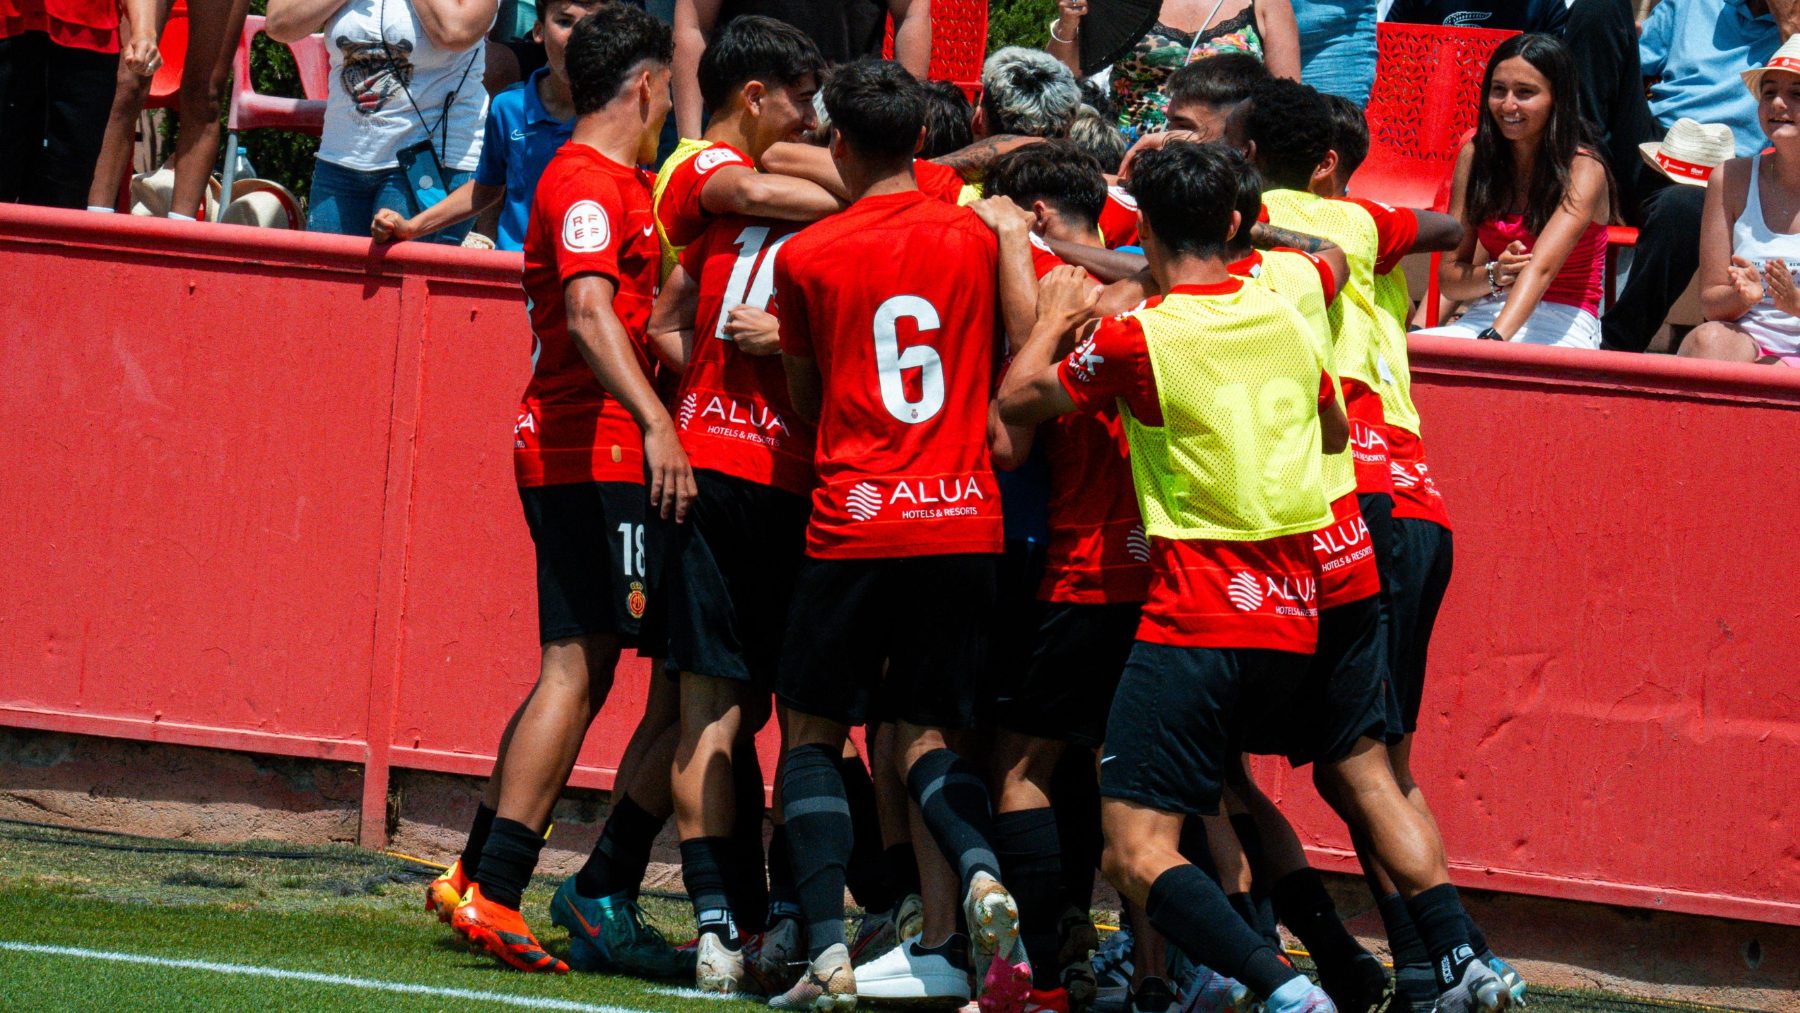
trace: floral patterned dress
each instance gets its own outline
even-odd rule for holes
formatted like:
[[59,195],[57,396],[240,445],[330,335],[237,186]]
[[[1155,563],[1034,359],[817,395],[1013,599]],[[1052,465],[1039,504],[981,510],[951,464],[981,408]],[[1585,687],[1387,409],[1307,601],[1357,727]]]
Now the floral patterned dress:
[[1247,53],[1262,60],[1263,46],[1255,19],[1254,1],[1238,15],[1202,30],[1197,36],[1156,22],[1130,52],[1113,64],[1110,80],[1119,126],[1129,139],[1165,129],[1168,98],[1163,88],[1171,74],[1187,63],[1220,53]]

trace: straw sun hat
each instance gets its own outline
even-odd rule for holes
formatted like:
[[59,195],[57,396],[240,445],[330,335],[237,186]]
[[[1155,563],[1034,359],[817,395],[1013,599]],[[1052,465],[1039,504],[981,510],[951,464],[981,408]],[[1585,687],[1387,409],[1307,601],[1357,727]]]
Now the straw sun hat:
[[1777,71],[1800,74],[1800,34],[1789,38],[1783,43],[1763,66],[1743,71],[1740,75],[1753,96],[1758,93],[1760,80],[1764,74]]
[[1675,122],[1661,141],[1639,144],[1640,154],[1650,166],[1674,182],[1688,186],[1704,187],[1713,170],[1736,153],[1734,135],[1729,126],[1722,124],[1702,124],[1685,116]]

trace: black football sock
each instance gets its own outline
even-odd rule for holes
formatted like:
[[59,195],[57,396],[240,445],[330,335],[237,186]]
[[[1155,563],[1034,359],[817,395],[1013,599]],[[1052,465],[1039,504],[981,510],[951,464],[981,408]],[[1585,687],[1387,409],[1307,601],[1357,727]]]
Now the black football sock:
[[1430,958],[1431,964],[1441,991],[1451,988],[1461,977],[1465,967],[1475,959],[1468,935],[1468,921],[1454,885],[1446,883],[1426,890],[1408,900],[1406,905]]
[[927,752],[914,763],[907,776],[909,792],[919,807],[924,821],[934,840],[958,873],[962,889],[966,893],[975,873],[985,873],[999,879],[998,860],[992,848],[992,819],[986,785],[968,762],[948,748]]
[[767,921],[771,926],[781,919],[800,919],[802,915],[798,891],[795,884],[789,839],[785,824],[777,824],[773,827],[768,853],[769,885],[769,907]]
[[459,863],[463,877],[471,881],[475,879],[479,868],[480,857],[490,833],[496,814],[495,810],[483,803],[478,805],[464,848],[459,858]]
[[1390,893],[1377,898],[1376,904],[1386,933],[1395,970],[1395,993],[1416,1008],[1427,1006],[1435,1001],[1438,991],[1435,975],[1430,967],[1430,957],[1402,898],[1398,893]]
[[1300,976],[1261,937],[1233,911],[1216,882],[1194,865],[1180,865],[1167,870],[1152,883],[1144,910],[1153,926],[1195,961],[1235,979],[1265,999],[1287,982]]
[[807,931],[809,957],[816,958],[830,946],[846,943],[844,920],[845,867],[853,847],[853,826],[836,750],[820,745],[808,745],[788,750],[784,766],[782,793],[791,863]]
[[477,880],[482,896],[491,902],[516,910],[520,907],[522,893],[528,884],[545,842],[544,835],[518,822],[497,817],[493,822],[479,864],[480,873]]
[[736,949],[738,933],[726,887],[726,869],[732,847],[731,839],[723,837],[703,837],[680,842],[680,851],[684,884],[694,910],[698,934],[714,933],[729,949]]
[[1273,917],[1264,918],[1264,905],[1259,905],[1251,893],[1229,893],[1227,900],[1233,910],[1262,937],[1268,945],[1278,953],[1283,952],[1283,945]]
[[883,863],[895,896],[903,898],[907,895],[918,895],[922,891],[916,853],[910,842],[888,846],[883,851]]
[[874,785],[868,768],[859,756],[847,756],[840,759],[840,771],[844,781],[854,832],[853,847],[846,870],[848,888],[854,900],[867,913],[891,912],[897,902],[883,859]]
[[621,798],[612,808],[590,855],[575,877],[576,892],[583,897],[594,899],[622,893],[635,894],[643,880],[653,843],[666,821],[666,817],[657,817],[641,807],[627,795]]
[[1470,945],[1477,958],[1484,960],[1493,955],[1484,933],[1472,917],[1468,916],[1465,908],[1465,919]]
[[1229,821],[1245,852],[1252,870],[1252,888],[1249,895],[1254,911],[1251,923],[1279,953],[1284,951],[1284,945],[1280,935],[1272,898],[1272,885],[1276,877],[1269,866],[1263,846],[1260,830],[1254,817],[1247,813],[1230,815]]
[[765,931],[769,896],[763,841],[765,798],[761,767],[752,741],[738,743],[732,754],[735,817],[729,854],[726,858],[727,892],[738,930],[748,935]]
[[1017,903],[1021,936],[1032,970],[1034,987],[1044,991],[1061,987],[1059,954],[1061,949],[1060,916],[1065,906],[1062,888],[1060,850],[1055,813],[1050,807],[998,814],[993,821],[994,842],[1005,884]]
[[1052,778],[1052,793],[1062,851],[1063,886],[1066,904],[1085,914],[1091,912],[1096,875],[1103,847],[1099,809],[1100,805],[1093,753],[1087,749],[1071,748],[1063,752]]
[[1334,968],[1348,964],[1367,953],[1345,927],[1318,871],[1302,867],[1274,883],[1272,894],[1276,915],[1303,943],[1317,964],[1324,968]]

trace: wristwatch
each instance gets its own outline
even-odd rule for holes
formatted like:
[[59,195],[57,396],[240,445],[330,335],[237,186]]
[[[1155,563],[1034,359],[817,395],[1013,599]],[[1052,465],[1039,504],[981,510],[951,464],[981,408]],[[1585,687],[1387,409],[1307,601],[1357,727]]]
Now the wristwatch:
[[1490,326],[1477,333],[1477,339],[1482,340],[1506,341],[1507,339],[1491,326]]

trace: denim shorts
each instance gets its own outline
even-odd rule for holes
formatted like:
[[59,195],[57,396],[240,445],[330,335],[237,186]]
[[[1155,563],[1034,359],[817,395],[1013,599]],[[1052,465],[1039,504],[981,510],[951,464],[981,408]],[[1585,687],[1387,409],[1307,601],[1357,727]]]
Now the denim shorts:
[[[355,170],[316,159],[308,206],[308,231],[368,237],[374,215],[379,209],[390,208],[410,218],[423,211],[412,188],[400,168],[370,171]],[[420,240],[458,246],[474,224],[472,219]],[[447,193],[473,177],[470,170],[448,170],[443,184]]]
[[1342,96],[1361,106],[1367,106],[1374,81],[1377,58],[1376,0],[1294,0],[1293,6],[1301,42],[1302,79],[1322,92]]

